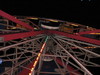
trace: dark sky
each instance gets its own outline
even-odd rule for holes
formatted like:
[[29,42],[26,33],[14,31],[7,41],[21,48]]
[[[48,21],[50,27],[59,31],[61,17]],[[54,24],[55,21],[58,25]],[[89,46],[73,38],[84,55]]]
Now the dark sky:
[[82,24],[87,25],[98,28],[99,30],[100,26],[100,11],[99,0],[91,0],[90,2],[87,0],[82,0],[84,1],[78,0],[11,0],[13,1],[9,0],[5,0],[5,3],[4,0],[1,2],[0,3],[1,9],[8,13],[12,15],[16,15],[29,16],[35,16],[39,17],[52,18],[64,20],[78,23]]

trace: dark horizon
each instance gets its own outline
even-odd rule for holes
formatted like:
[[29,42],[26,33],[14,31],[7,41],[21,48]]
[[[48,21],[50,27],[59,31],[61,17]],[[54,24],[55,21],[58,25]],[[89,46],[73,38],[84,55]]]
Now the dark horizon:
[[1,10],[2,10],[12,15],[27,16],[34,16],[38,17],[51,18],[63,20],[73,22],[79,23],[85,25],[86,25],[97,28],[98,29],[100,28],[99,21],[100,13],[99,15],[100,10],[99,3],[97,0],[92,0],[90,1],[86,0],[80,1],[82,0],[74,0],[60,1],[62,0],[56,1],[47,1],[41,0],[43,1],[38,0],[34,1],[10,1],[12,2],[6,1],[6,3],[2,4],[2,1],[1,4],[2,5]]

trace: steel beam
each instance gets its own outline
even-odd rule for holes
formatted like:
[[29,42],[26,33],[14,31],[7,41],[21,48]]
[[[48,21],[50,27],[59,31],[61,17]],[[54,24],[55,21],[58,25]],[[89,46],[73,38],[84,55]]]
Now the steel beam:
[[13,16],[12,16],[1,10],[0,11],[0,16],[7,18],[7,19],[12,21],[20,25],[21,25],[26,28],[30,30],[34,30],[34,28],[29,25],[28,24],[17,19]]
[[93,33],[100,33],[100,29],[95,30],[91,31],[80,32],[76,35],[81,35]]
[[56,34],[68,37],[68,38],[72,38],[73,39],[82,41],[87,42],[93,44],[100,45],[100,41],[98,40],[93,39],[84,37],[77,35],[70,34],[62,32],[50,30],[50,31],[47,32],[52,35],[52,34]]
[[93,75],[90,71],[85,68],[75,57],[71,54],[62,46],[53,38],[52,39],[65,51],[77,64],[85,71],[83,72],[89,75]]
[[3,50],[11,48],[25,43],[30,42],[37,39],[42,38],[44,37],[40,37],[38,38],[37,38],[25,41],[15,44],[8,46],[0,48],[0,51]]
[[84,51],[89,53],[97,57],[100,57],[100,54],[94,53],[96,52],[89,51],[89,50],[76,45],[69,42],[67,42],[61,39],[57,39],[60,40],[68,44],[76,47],[82,50],[84,50]]
[[87,45],[96,47],[100,47],[100,46],[93,44],[85,42],[79,41],[74,39],[68,38],[64,36],[55,35],[55,37],[60,39],[69,41],[76,42],[78,43]]
[[[21,39],[26,37],[35,36],[40,34],[44,34],[44,31],[31,31],[29,32],[17,33],[13,34],[1,35],[0,34],[0,38],[1,36],[2,38],[0,42],[9,41],[17,39]],[[3,40],[2,41],[2,39],[3,39]]]

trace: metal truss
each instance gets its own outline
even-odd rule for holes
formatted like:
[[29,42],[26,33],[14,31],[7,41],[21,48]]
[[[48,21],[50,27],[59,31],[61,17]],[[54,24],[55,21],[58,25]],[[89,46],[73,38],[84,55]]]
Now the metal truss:
[[0,11],[0,16],[4,17],[10,20],[23,26],[30,30],[34,30],[34,28],[27,24],[15,18],[15,17],[8,14],[1,10]]
[[[35,70],[36,75],[45,74],[59,74],[64,75],[68,73],[76,75],[94,75],[86,68],[87,66],[92,67],[100,67],[100,64],[97,62],[93,62],[93,59],[100,58],[100,55],[93,50],[96,48],[100,48],[97,44],[97,46],[95,45],[84,42],[78,41],[64,37],[63,39],[63,36],[53,35],[54,36],[49,36],[52,37],[48,40],[48,44],[46,46],[45,51],[42,55],[39,62],[39,66],[37,70]],[[54,72],[42,72],[41,69],[43,61],[44,60],[42,60],[44,56],[47,56],[52,57],[58,67],[60,73]],[[45,53],[47,52],[49,51],[49,55]],[[63,67],[60,67],[61,66]]]
[[[77,61],[79,61],[80,65],[81,64],[81,68],[78,68],[80,71],[82,67],[83,68],[85,68],[85,66],[100,67],[100,64],[97,62],[93,62],[94,59],[99,58],[100,58],[100,54],[99,54],[95,51],[97,48],[100,49],[100,46],[96,46],[85,43],[71,39],[60,36],[54,36],[55,40],[54,40],[57,44],[58,42],[58,45],[63,49],[60,49],[60,52],[58,50],[58,55],[60,53],[60,55],[67,53],[68,55],[69,57],[70,55],[70,59],[71,58],[78,63]],[[93,73],[89,73],[88,70],[84,70],[86,69],[83,70],[84,74],[90,75]],[[72,62],[67,60],[67,61],[72,63]],[[54,53],[56,53],[55,51]]]
[[24,68],[28,68],[24,66],[28,65],[26,64],[32,63],[33,59],[34,60],[38,53],[44,40],[45,36],[46,35],[38,35],[38,36],[27,38],[20,39],[19,41],[17,40],[18,41],[15,40],[2,43],[1,42],[0,44],[2,44],[2,47],[0,49],[0,53],[3,55],[0,55],[0,57],[3,61],[4,62],[8,61],[12,63],[12,66],[10,67],[6,67],[6,71],[0,75],[6,75],[4,74],[11,75],[17,75],[21,69],[22,70]]
[[[60,36],[55,36],[55,38],[56,38],[60,41],[62,41],[65,45],[66,46],[68,46],[65,48],[71,52],[69,53],[71,53],[76,56],[76,58],[80,59],[82,62],[83,63],[85,64],[83,65],[89,66],[91,66],[98,67],[96,66],[100,67],[100,65],[94,64],[96,63],[91,62],[92,59],[99,58],[100,56],[98,49],[100,49],[100,46],[93,45],[91,44],[85,43],[78,41],[66,38],[62,38],[61,36],[59,37]],[[70,48],[71,49],[68,49],[66,48]],[[67,43],[67,45],[65,44]],[[84,46],[85,46],[85,47],[84,48]],[[81,58],[81,56],[82,56],[82,57]],[[86,64],[87,62],[87,65]]]
[[[49,38],[38,62],[37,67],[39,68],[35,68],[34,72],[35,74],[33,75],[50,74],[57,74],[64,75],[68,74],[77,75],[94,75],[85,67],[100,67],[100,64],[98,62],[92,61],[95,59],[100,58],[100,53],[99,55],[98,49],[100,49],[100,46],[93,44],[77,40],[68,37],[56,35],[48,35]],[[32,36],[25,38],[14,40],[3,42],[0,43],[0,53],[1,53],[0,57],[3,61],[4,62],[10,61],[12,64],[12,66],[8,67],[6,67],[6,71],[1,74],[2,75],[19,75],[20,72],[25,69],[30,70],[32,69],[26,66],[34,62],[37,57],[41,49],[41,47],[47,35],[40,34],[42,35]],[[43,59],[46,57],[51,57],[54,61],[58,68],[58,71],[60,72],[47,72],[41,71],[42,66],[43,62]]]
[[[0,33],[0,59],[2,59],[3,63],[6,63],[1,65],[0,66],[5,67],[5,72],[2,72],[0,75],[22,75],[22,71],[24,74],[25,75],[39,75],[48,74],[53,75],[51,74],[68,75],[66,74],[75,75],[93,75],[93,73],[86,67],[96,67],[100,68],[100,63],[99,62],[95,62],[96,59],[100,59],[100,40],[93,39],[81,36],[81,35],[85,34],[89,34],[95,32],[99,33],[100,31],[100,30],[95,30],[91,31],[81,32],[77,34],[71,34],[63,32],[50,30],[41,30],[35,31],[34,28],[35,26],[38,28],[34,23],[32,23],[33,27],[23,22],[27,19],[24,19],[22,22],[21,19],[18,20],[17,17],[12,16],[0,10],[0,16],[4,17],[7,21],[9,20],[15,23],[23,26],[25,28],[15,27],[20,30],[11,31],[13,30],[6,30],[2,29]],[[54,60],[54,62],[57,67],[54,72],[50,72],[42,71],[43,64],[45,60],[46,57],[50,57],[53,62]],[[55,21],[51,19],[42,18],[38,18],[38,19],[43,20],[50,20]],[[16,26],[10,25],[7,24],[8,27],[14,27]],[[63,22],[65,23],[65,21],[57,20],[56,21]],[[10,63],[8,66],[6,62],[8,62]],[[30,17],[26,17],[26,18],[30,18]],[[1,24],[1,25],[5,25],[5,24]],[[31,17],[31,18],[35,18],[33,17]],[[27,73],[25,72],[26,70],[27,72]],[[27,21],[29,22],[28,19]],[[49,38],[46,38],[47,37]]]

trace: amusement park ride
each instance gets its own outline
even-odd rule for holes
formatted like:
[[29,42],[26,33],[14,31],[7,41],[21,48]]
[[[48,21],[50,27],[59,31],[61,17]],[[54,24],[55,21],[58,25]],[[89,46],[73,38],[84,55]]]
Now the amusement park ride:
[[42,18],[30,16],[12,16],[8,14],[1,10],[0,11],[0,75],[92,75],[95,73],[91,71],[88,69],[92,67],[96,68],[99,68],[100,70],[100,50],[99,52],[100,46],[100,30],[98,29],[83,25],[76,23],[59,20],[54,19]]

